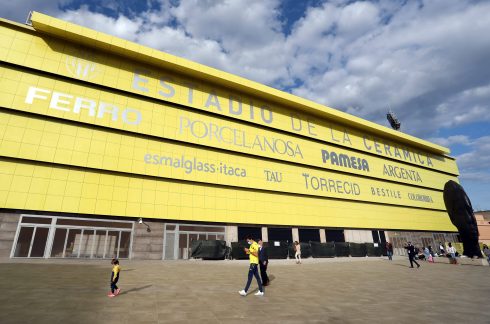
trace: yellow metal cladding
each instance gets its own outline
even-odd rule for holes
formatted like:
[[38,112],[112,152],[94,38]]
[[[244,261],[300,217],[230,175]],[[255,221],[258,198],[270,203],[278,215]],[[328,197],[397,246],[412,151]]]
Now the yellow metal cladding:
[[0,158],[0,205],[6,208],[53,211],[59,212],[104,215],[159,218],[180,220],[243,223],[313,226],[320,226],[370,228],[454,231],[446,212],[355,202],[348,203],[338,200],[295,196],[197,184],[155,180],[131,176],[116,175],[68,167],[62,168],[21,161],[5,161]]
[[158,140],[148,139],[101,130],[18,115],[0,112],[0,150],[3,156],[38,161],[112,171],[177,179],[223,185],[326,197],[445,210],[441,192],[387,182],[306,168],[256,158],[237,155]]
[[0,64],[0,106],[13,109],[87,123],[201,145],[323,168],[415,185],[440,190],[448,180],[458,180],[455,176],[440,173],[413,165],[400,163],[375,156],[309,140],[267,129],[262,129],[245,124],[202,114],[166,104],[135,98],[64,81],[60,78],[49,77]]
[[458,170],[454,159],[447,156],[448,149],[372,123],[239,77],[34,12],[32,18],[33,28],[0,19],[0,177],[0,208],[212,222],[334,227],[453,231],[442,200],[442,187],[449,180],[457,180]]
[[[303,112],[297,109],[289,108],[220,86],[210,84],[204,80],[197,80],[130,59],[125,59],[118,56],[109,56],[104,52],[82,48],[74,43],[68,43],[60,39],[23,34],[22,39],[18,40],[18,31],[5,28],[1,36],[7,40],[6,44],[16,44],[16,51],[5,50],[0,58],[7,62],[21,65],[36,69],[161,100],[176,103],[221,115],[269,127],[274,128],[385,157],[457,175],[458,171],[454,161],[441,155],[437,156],[429,151],[416,149],[417,141],[409,145],[403,145],[394,140],[394,136],[382,138],[371,133],[361,132],[357,128],[340,124],[333,119],[327,120]],[[34,56],[38,59],[25,59]],[[405,134],[396,134],[401,138]],[[348,125],[360,126],[352,123]]]
[[124,57],[160,66],[164,66],[179,74],[184,73],[215,83],[223,85],[229,88],[240,90],[283,103],[295,109],[313,113],[330,120],[335,120],[348,125],[353,124],[363,130],[369,130],[375,134],[390,138],[394,137],[403,142],[440,154],[448,154],[449,150],[444,147],[422,140],[406,134],[400,133],[365,120],[313,102],[266,86],[222,71],[128,41],[42,14],[37,12],[33,12],[31,18],[32,23],[36,30],[52,35],[58,38],[71,40],[75,43],[101,49],[105,52],[115,53]]

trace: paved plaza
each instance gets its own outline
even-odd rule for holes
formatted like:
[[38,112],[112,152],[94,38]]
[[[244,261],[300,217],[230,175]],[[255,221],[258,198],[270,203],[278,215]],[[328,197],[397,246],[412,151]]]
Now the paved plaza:
[[407,259],[401,257],[391,262],[377,258],[310,259],[298,266],[291,260],[272,260],[270,266],[271,286],[267,287],[265,298],[252,295],[257,286],[253,282],[250,295],[242,298],[237,292],[244,287],[248,268],[246,261],[123,261],[120,283],[121,294],[113,299],[107,297],[111,267],[109,261],[4,260],[0,265],[0,323],[243,323],[247,322],[264,323],[490,323],[490,267],[423,263],[421,269],[409,269]]

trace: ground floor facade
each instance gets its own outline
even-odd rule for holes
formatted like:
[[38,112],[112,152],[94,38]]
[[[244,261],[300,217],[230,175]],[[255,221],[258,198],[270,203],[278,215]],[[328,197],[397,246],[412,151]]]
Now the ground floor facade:
[[393,243],[395,255],[404,255],[406,250],[402,247],[409,241],[420,247],[430,245],[437,248],[439,242],[458,242],[458,234],[446,232],[400,231],[374,229],[328,228],[297,227],[291,226],[263,226],[259,224],[237,224],[190,222],[178,222],[171,220],[157,220],[120,217],[105,217],[101,216],[39,213],[14,211],[0,212],[0,258],[47,258],[70,259],[109,259],[113,258],[151,260],[166,260],[189,259],[191,243],[196,240],[221,240],[226,242],[228,246],[249,234],[266,242],[333,242],[372,243],[382,246],[388,241]]

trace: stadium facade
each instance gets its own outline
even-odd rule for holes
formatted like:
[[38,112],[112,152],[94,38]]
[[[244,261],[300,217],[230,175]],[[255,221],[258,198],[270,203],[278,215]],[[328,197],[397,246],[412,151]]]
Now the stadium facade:
[[448,149],[240,77],[39,13],[33,12],[25,25],[2,19],[0,23],[0,181],[0,256],[15,258],[108,258],[170,259],[188,258],[190,241],[198,239],[237,241],[243,233],[252,233],[268,242],[274,240],[373,242],[380,244],[389,238],[399,250],[406,239],[425,244],[457,240],[455,229],[448,218],[442,197],[443,186],[449,180],[457,181],[458,168]]

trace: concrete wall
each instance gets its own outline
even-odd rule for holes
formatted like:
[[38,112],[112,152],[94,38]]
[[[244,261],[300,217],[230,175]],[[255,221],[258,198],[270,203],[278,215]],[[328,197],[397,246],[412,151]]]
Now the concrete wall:
[[370,230],[353,230],[347,229],[345,230],[344,231],[345,240],[346,242],[359,243],[373,243],[372,231]]
[[475,213],[475,217],[477,222],[479,234],[479,241],[486,244],[490,244],[490,212],[486,211],[487,212],[477,212]]
[[16,214],[0,213],[0,258],[9,258],[11,251],[20,215]]
[[132,255],[132,259],[161,260],[163,256],[163,246],[164,226],[164,222],[144,220],[150,226],[151,232],[147,233],[147,227],[143,224],[135,223],[135,230],[133,236]]

